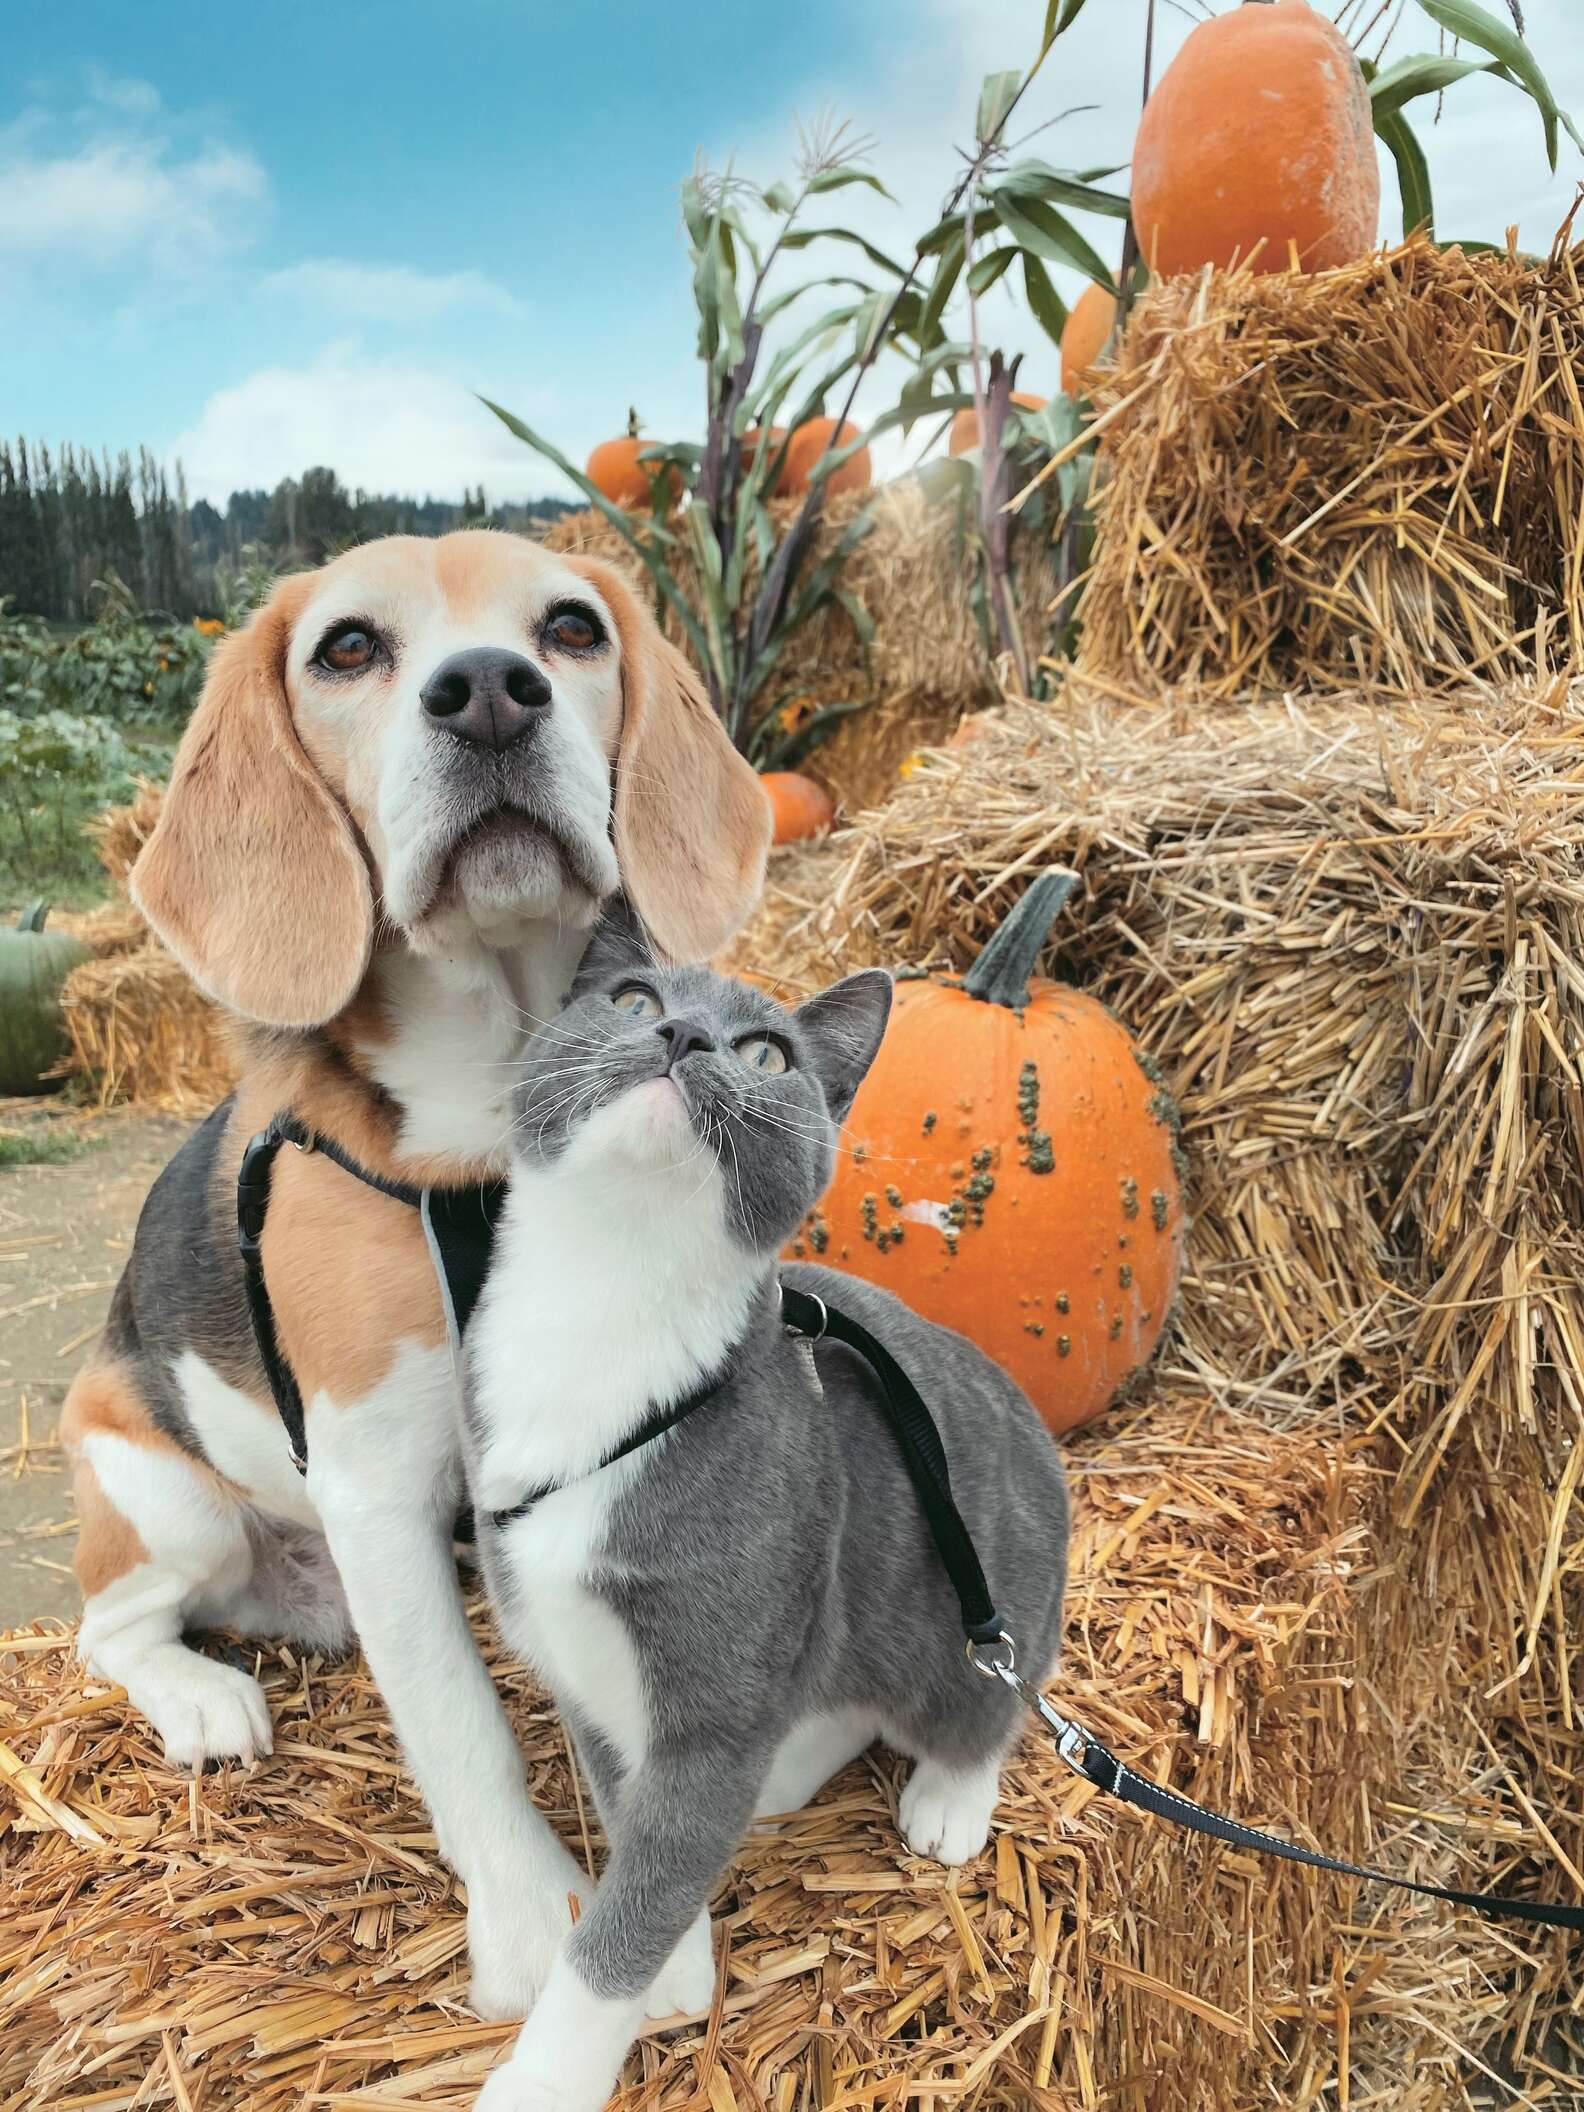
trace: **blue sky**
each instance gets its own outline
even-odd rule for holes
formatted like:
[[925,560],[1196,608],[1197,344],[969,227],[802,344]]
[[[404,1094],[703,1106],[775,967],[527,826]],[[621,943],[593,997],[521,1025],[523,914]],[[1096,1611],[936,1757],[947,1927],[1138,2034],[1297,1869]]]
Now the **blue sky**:
[[[498,496],[559,488],[555,474],[502,432],[469,392],[496,394],[580,457],[637,403],[655,434],[696,433],[701,411],[676,187],[700,151],[766,182],[789,167],[799,122],[831,109],[877,137],[874,163],[901,203],[839,193],[877,240],[906,250],[949,184],[983,71],[1027,60],[1044,10],[1040,0],[802,0],[792,9],[739,0],[429,0],[276,0],[246,9],[180,0],[74,0],[70,6],[9,11],[0,112],[0,274],[10,310],[0,346],[0,401],[10,430],[183,457],[194,490],[215,497],[329,460],[351,484],[450,495],[481,479]],[[1514,218],[1534,246],[1546,241],[1584,170],[1572,148],[1549,178],[1532,109],[1504,85],[1479,79],[1454,91],[1429,142],[1442,232],[1497,238]],[[1134,120],[1144,0],[1091,0],[1031,97],[1030,124],[1079,102],[1097,105],[1044,136],[1037,151],[1074,164],[1124,159]],[[1584,47],[1567,0],[1527,0],[1531,38],[1563,102],[1584,113]],[[1038,387],[1049,359],[1006,295],[993,295],[986,322],[1028,361],[1024,380]],[[1190,25],[1167,6],[1160,31],[1165,59]],[[1434,48],[1434,29],[1415,23],[1393,49]]]

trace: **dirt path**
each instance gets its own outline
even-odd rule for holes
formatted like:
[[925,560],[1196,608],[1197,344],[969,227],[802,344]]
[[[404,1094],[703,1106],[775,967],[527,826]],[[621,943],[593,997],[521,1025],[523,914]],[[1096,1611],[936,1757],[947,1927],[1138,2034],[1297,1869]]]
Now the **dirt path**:
[[0,1102],[0,1145],[70,1152],[60,1163],[0,1164],[0,1629],[47,1614],[74,1615],[78,1601],[70,1566],[73,1537],[70,1491],[55,1433],[66,1388],[99,1331],[148,1185],[191,1127],[177,1117],[120,1112],[86,1119],[57,1102],[32,1103]]

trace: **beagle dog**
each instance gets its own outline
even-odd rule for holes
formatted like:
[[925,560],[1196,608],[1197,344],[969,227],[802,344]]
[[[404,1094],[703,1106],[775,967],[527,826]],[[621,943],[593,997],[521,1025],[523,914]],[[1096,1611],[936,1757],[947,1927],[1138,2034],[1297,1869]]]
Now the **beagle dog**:
[[466,1623],[451,1546],[461,1495],[456,1389],[443,1306],[418,1213],[310,1151],[282,1154],[262,1245],[279,1342],[306,1404],[307,1472],[295,1468],[251,1332],[236,1241],[236,1179],[246,1142],[285,1109],[375,1173],[404,1184],[468,1184],[504,1171],[512,1089],[525,1032],[557,1011],[604,898],[623,887],[666,955],[706,958],[742,924],[762,886],[769,807],[685,664],[617,571],[496,532],[379,540],[284,582],[244,629],[220,643],[131,888],[149,923],[201,987],[238,1018],[241,1083],[180,1150],[150,1192],[100,1346],[69,1392],[62,1424],[76,1479],[82,1656],[151,1720],[176,1766],[269,1753],[270,1712],[254,1678],[185,1644],[188,1627],[225,1626],[322,1649],[361,1640],[448,1857],[467,1887],[474,2004],[487,2017],[524,2015],[585,1880],[529,1803],[519,1751]]

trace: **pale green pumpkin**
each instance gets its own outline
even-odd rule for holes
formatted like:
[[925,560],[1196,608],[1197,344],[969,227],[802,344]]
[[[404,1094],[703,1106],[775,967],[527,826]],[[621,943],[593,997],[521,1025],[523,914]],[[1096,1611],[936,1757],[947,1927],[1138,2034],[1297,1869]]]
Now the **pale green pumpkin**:
[[91,957],[91,950],[76,938],[64,932],[44,930],[48,906],[40,900],[22,913],[14,927],[0,927],[0,1094],[23,1094],[45,1089],[47,1073],[65,1052],[66,1042],[61,1001],[63,986],[74,967]]

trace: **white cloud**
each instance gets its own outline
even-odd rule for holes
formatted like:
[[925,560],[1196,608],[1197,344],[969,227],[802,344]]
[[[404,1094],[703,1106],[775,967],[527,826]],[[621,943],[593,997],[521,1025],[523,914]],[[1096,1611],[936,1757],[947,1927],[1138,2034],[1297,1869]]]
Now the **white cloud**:
[[267,193],[265,173],[251,154],[213,147],[179,159],[160,140],[105,138],[52,158],[19,144],[0,157],[0,257],[67,270],[85,266],[126,268],[147,259],[172,270],[193,270],[240,239],[247,219]]
[[146,120],[156,115],[162,107],[161,93],[153,83],[138,78],[113,76],[100,66],[89,68],[89,95],[93,101],[131,118]]
[[[482,483],[493,497],[516,498],[543,493],[557,481],[547,465],[510,435],[455,375],[423,364],[365,357],[354,343],[332,345],[306,366],[265,368],[210,397],[192,426],[172,443],[169,453],[182,459],[192,493],[221,504],[233,489],[266,487],[315,465],[331,465],[349,488],[459,498],[464,486]],[[549,423],[553,413],[542,395],[523,389],[507,400],[536,423]]]
[[518,313],[522,305],[507,289],[478,270],[431,274],[406,265],[370,265],[337,258],[308,259],[268,275],[260,288],[266,298],[296,302],[332,323],[367,320],[394,325],[421,325],[458,311]]

